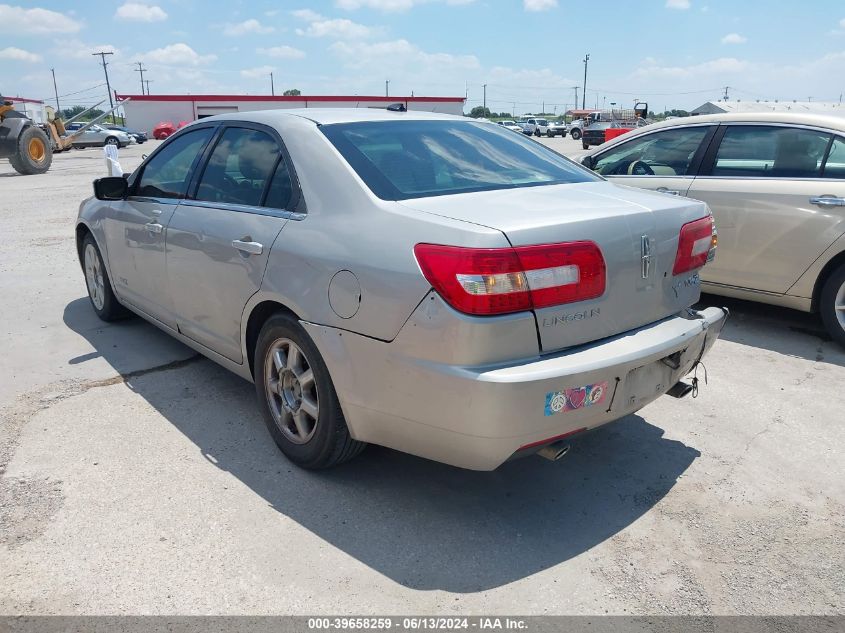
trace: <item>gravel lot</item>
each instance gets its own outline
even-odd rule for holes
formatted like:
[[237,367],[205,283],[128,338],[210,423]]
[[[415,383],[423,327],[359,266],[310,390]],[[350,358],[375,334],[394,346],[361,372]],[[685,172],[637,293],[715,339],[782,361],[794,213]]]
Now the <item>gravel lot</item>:
[[[828,340],[815,316],[708,296],[703,302],[728,305],[733,316],[706,362],[710,381],[696,400],[663,398],[638,413],[580,439],[560,463],[533,458],[507,464],[493,473],[466,472],[373,446],[351,464],[329,472],[308,473],[291,466],[276,450],[255,407],[252,387],[138,319],[108,325],[97,320],[89,304],[74,248],[73,227],[79,201],[91,193],[91,179],[106,172],[100,149],[58,154],[48,175],[21,177],[0,163],[0,286],[3,290],[0,377],[0,613],[11,614],[404,614],[832,614],[845,612],[845,388],[845,351]],[[156,142],[121,150],[123,168],[134,168]],[[542,141],[565,152],[581,147],[567,138]]]

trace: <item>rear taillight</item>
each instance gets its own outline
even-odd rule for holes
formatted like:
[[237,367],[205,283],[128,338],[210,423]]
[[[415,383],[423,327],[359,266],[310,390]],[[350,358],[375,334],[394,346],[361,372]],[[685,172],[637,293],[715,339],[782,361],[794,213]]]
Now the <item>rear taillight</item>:
[[673,275],[684,273],[704,266],[715,255],[716,241],[716,234],[714,221],[711,215],[685,224],[681,228],[676,258],[673,269]]
[[594,242],[580,241],[558,244],[539,245],[508,248],[483,249],[427,244],[416,244],[414,252],[424,276],[441,296],[455,309],[468,314],[484,315],[509,313],[586,300],[601,296],[605,289],[605,263],[599,247]]

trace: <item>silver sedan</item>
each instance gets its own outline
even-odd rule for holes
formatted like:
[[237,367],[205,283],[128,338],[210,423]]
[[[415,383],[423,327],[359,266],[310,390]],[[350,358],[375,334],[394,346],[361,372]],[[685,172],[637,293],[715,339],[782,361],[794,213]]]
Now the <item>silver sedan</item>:
[[682,380],[717,339],[727,314],[721,308],[689,309],[699,298],[699,271],[714,255],[713,222],[706,204],[617,186],[535,142],[494,124],[428,113],[362,109],[311,109],[219,115],[191,124],[168,139],[129,177],[96,180],[94,197],[82,203],[76,228],[77,246],[94,311],[107,322],[133,312],[253,383],[270,433],[286,456],[303,467],[322,468],[347,460],[371,442],[470,469],[489,470],[514,457],[535,454],[554,459],[566,453],[568,437],[625,416],[663,394],[682,396],[691,388]]

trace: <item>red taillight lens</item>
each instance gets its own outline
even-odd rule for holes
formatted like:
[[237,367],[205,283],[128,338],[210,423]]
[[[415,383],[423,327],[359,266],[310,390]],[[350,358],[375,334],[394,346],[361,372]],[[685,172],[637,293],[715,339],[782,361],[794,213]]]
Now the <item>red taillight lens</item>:
[[605,289],[605,263],[599,247],[595,243],[585,241],[511,248],[482,249],[426,244],[416,244],[414,252],[424,276],[441,296],[454,308],[464,313],[482,315],[511,313],[594,298],[603,294]]
[[715,229],[712,215],[687,223],[682,226],[679,237],[679,243],[673,270],[673,276],[704,266],[712,249],[715,249]]

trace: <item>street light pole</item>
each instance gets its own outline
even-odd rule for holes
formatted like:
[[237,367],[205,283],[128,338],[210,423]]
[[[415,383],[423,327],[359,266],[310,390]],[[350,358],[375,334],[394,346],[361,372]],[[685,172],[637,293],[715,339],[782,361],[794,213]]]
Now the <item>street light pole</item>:
[[585,109],[586,97],[587,76],[588,64],[590,58],[590,54],[588,53],[583,61],[584,65],[584,79],[582,95],[582,109]]
[[57,109],[56,107],[57,115],[60,115],[60,110],[59,100],[57,92],[57,87],[56,83],[55,72],[53,68],[51,68],[51,70],[54,86],[54,92],[56,101]]
[[385,81],[385,96],[388,97],[389,95],[389,86],[390,80],[388,79],[386,80]]
[[274,79],[273,72],[270,72],[271,88],[271,95],[273,96],[275,95],[274,88]]
[[113,100],[107,69],[107,63],[105,60],[106,55],[112,55],[115,53],[111,52],[99,51],[101,52],[92,53],[93,56],[100,56],[102,63],[105,75],[106,82],[110,105],[112,109],[111,116],[113,124],[116,124],[116,119],[114,113],[114,107]]

